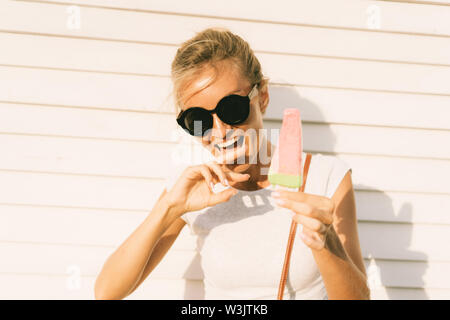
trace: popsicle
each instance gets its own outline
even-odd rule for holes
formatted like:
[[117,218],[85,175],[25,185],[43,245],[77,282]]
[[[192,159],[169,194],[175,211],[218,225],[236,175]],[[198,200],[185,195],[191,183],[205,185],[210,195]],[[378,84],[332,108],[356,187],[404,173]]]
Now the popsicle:
[[[269,180],[273,186],[277,187],[281,186],[281,188],[291,190],[293,189],[297,191],[301,188],[303,181],[301,166],[302,166],[302,134],[300,116],[299,110],[295,109],[284,109],[283,120],[277,147],[273,156],[268,176]],[[285,285],[289,271],[290,258],[297,228],[297,223],[292,219],[286,250],[285,258],[283,266],[277,298],[279,300],[283,299]]]
[[271,184],[275,186],[279,186],[296,189],[301,187],[302,183],[302,174],[301,170],[302,158],[302,135],[300,115],[299,109],[289,108],[284,110],[283,116],[283,120],[277,147],[273,156],[269,170],[268,177]]

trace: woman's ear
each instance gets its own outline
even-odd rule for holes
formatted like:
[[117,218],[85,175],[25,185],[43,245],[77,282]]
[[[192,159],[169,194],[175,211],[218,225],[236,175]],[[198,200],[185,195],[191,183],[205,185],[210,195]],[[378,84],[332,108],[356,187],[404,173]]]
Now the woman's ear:
[[265,114],[265,112],[268,106],[269,102],[268,82],[267,80],[263,80],[260,87],[258,88],[259,92],[260,109],[262,114]]

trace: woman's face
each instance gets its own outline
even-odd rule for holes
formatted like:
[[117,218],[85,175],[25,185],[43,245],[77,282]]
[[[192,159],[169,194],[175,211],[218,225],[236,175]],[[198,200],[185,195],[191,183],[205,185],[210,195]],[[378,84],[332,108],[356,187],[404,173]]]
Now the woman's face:
[[[264,85],[262,88],[258,88],[258,94],[251,99],[250,104],[250,113],[248,118],[244,123],[235,126],[229,125],[221,121],[217,114],[212,114],[213,118],[213,128],[206,133],[203,137],[197,137],[201,142],[213,155],[219,163],[224,163],[232,170],[238,172],[246,171],[249,167],[251,163],[256,163],[256,159],[258,155],[260,137],[260,133],[259,129],[263,129],[263,123],[262,116],[268,104],[268,95],[267,86]],[[244,96],[248,95],[252,87],[248,80],[243,77],[235,65],[228,61],[223,61],[216,70],[211,67],[206,67],[194,80],[184,87],[182,95],[188,98],[182,102],[182,111],[192,107],[201,107],[210,110],[215,109],[218,102],[224,97],[233,94]],[[210,82],[214,77],[217,69],[219,73],[214,81]],[[210,83],[206,88],[202,89],[207,83]]]

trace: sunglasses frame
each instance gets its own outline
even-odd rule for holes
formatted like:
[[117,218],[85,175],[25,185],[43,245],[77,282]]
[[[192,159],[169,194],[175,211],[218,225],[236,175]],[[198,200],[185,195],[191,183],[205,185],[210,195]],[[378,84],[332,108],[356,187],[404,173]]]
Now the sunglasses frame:
[[[233,96],[237,96],[241,98],[246,98],[248,101],[249,111],[250,109],[250,102],[253,98],[253,97],[257,95],[258,91],[258,84],[255,84],[252,88],[248,95],[244,96],[233,94],[224,97],[218,102],[216,106],[213,110],[209,110],[201,107],[191,107],[185,110],[180,112],[176,119],[178,124],[186,131],[190,134],[190,135],[195,136],[195,132],[192,132],[185,126],[184,119],[186,115],[189,110],[196,109],[201,109],[205,111],[211,115],[215,113],[217,113],[218,108],[222,101],[227,98]],[[246,118],[238,123],[234,123],[234,125],[236,125],[245,122],[248,118],[250,112],[248,112],[248,114]],[[202,132],[202,136],[206,130],[209,130],[207,129]],[[227,123],[224,121],[219,117],[222,122]]]

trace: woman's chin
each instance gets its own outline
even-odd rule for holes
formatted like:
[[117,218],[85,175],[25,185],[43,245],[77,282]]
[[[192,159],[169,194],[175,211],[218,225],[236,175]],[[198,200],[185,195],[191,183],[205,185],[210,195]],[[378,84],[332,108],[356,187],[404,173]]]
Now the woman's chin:
[[257,162],[245,152],[242,153],[242,154],[227,158],[219,157],[215,157],[217,162],[226,166],[228,169],[238,173],[247,172],[250,167],[253,164]]
[[232,150],[226,150],[220,151],[216,149],[214,151],[213,155],[217,162],[223,164],[231,166],[232,165],[239,165],[243,164],[244,166],[248,161],[247,162],[247,157],[246,155],[247,151],[245,146],[241,146],[241,147],[230,149]]

